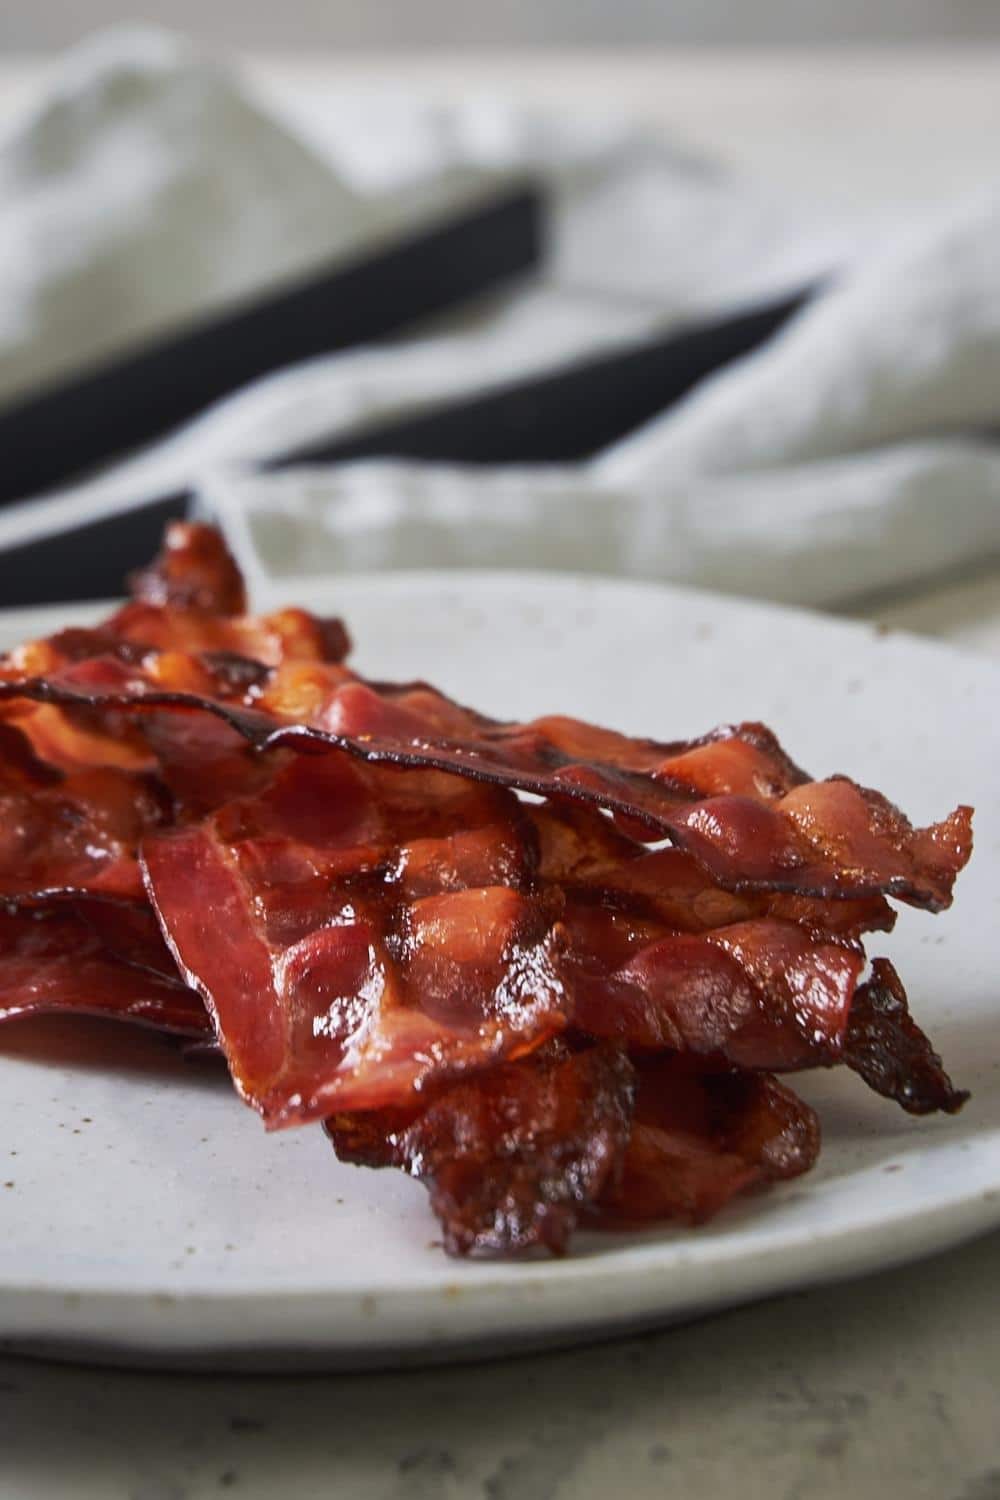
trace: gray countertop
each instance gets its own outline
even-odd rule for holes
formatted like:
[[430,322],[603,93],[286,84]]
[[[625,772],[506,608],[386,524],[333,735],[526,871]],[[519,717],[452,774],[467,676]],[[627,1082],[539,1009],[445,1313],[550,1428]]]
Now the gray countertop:
[[243,1500],[466,1500],[605,1500],[608,1495],[643,1500],[674,1494],[692,1500],[737,1495],[744,1500],[837,1500],[887,1496],[918,1500],[1000,1500],[1000,1321],[995,1314],[1000,1235],[993,1235],[932,1261],[846,1284],[768,1302],[674,1329],[566,1352],[454,1368],[383,1374],[261,1378],[142,1374],[0,1360],[0,1495],[21,1500],[201,1500],[230,1494]]

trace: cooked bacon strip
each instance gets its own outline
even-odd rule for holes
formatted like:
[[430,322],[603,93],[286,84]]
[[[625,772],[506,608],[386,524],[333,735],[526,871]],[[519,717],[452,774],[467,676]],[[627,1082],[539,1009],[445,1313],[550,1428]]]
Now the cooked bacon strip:
[[556,966],[558,894],[517,889],[524,881],[523,851],[512,826],[487,832],[500,807],[518,813],[516,799],[451,778],[367,772],[344,757],[295,761],[263,795],[228,805],[212,821],[147,840],[143,855],[150,894],[181,972],[206,999],[238,1088],[273,1127],[320,1117],[336,1108],[373,1107],[407,1098],[432,1080],[526,1052],[564,1028],[566,999]]
[[0,899],[29,903],[83,890],[122,900],[143,901],[143,891],[136,858],[137,845],[145,832],[166,822],[167,808],[161,787],[150,776],[110,767],[63,772],[37,759],[26,737],[12,725],[0,725]]
[[635,742],[568,720],[539,720],[525,725],[496,725],[425,688],[376,688],[352,678],[342,667],[293,663],[277,668],[267,686],[236,702],[222,691],[189,690],[195,668],[209,676],[198,658],[182,656],[178,668],[160,656],[155,673],[103,656],[43,679],[18,675],[0,683],[0,697],[144,713],[155,707],[215,713],[259,750],[332,746],[370,763],[448,771],[482,782],[554,798],[574,800],[613,812],[630,834],[669,839],[689,853],[716,883],[731,891],[776,891],[813,899],[867,900],[884,893],[934,911],[949,905],[954,878],[971,853],[971,809],[962,806],[941,823],[917,830],[882,796],[840,777],[806,783],[760,725],[742,725],[682,746]]
[[134,767],[102,763],[88,765],[79,751],[80,727],[62,721],[61,710],[41,709],[53,718],[32,725],[35,741],[45,746],[51,758],[40,760],[26,733],[12,724],[0,724],[0,899],[26,904],[58,896],[91,895],[142,903],[146,900],[138,865],[138,844],[154,829],[195,820],[232,798],[264,787],[280,770],[287,756],[257,757],[229,727],[207,715],[156,714],[143,719],[142,753],[133,755]]
[[[116,690],[124,681],[242,702],[254,695],[276,667],[293,661],[332,668],[350,649],[343,623],[291,607],[266,616],[246,616],[242,580],[219,535],[209,527],[180,522],[168,529],[165,551],[152,567],[132,579],[138,595],[95,628],[70,627],[47,639],[21,645],[3,659],[0,676],[10,682],[20,678],[57,679],[70,684],[78,679],[99,689]],[[58,708],[16,699],[5,706],[5,717],[17,719],[39,757],[63,769],[109,765],[125,769],[151,769],[151,756],[139,723],[102,705],[70,704]]]
[[108,1017],[200,1039],[210,1032],[209,1020],[197,995],[175,978],[136,966],[114,954],[81,916],[66,907],[42,913],[0,913],[0,1021],[31,1014],[68,1012]]
[[268,615],[230,617],[131,602],[96,627],[70,627],[47,639],[22,645],[7,655],[5,675],[87,681],[87,663],[104,663],[106,672],[118,671],[122,681],[177,689],[210,697],[240,701],[263,686],[273,669],[293,660],[333,668],[350,648],[342,622],[316,617],[301,609],[289,608]]
[[100,626],[67,628],[49,639],[26,644],[10,654],[10,660],[25,675],[72,677],[74,667],[88,661],[106,659],[147,674],[153,682],[166,678],[172,685],[208,695],[241,696],[266,682],[270,670],[289,658],[319,663],[337,663],[350,648],[343,625],[338,620],[322,619],[294,607],[263,616],[226,617],[133,602],[125,605]]
[[476,1076],[407,1109],[336,1114],[324,1124],[340,1160],[370,1167],[398,1166],[421,1180],[430,1191],[432,1209],[443,1226],[445,1250],[454,1255],[509,1255],[540,1247],[561,1255],[579,1220],[615,1229],[670,1218],[700,1224],[738,1195],[768,1182],[799,1176],[814,1164],[819,1148],[819,1126],[814,1111],[769,1075],[694,1072],[686,1058],[664,1057],[629,1066],[623,1053],[604,1046],[570,1054],[556,1044],[531,1057]]
[[[524,807],[512,794],[448,776],[359,765],[340,755],[293,759],[259,795],[235,800],[202,824],[148,838],[143,856],[150,895],[182,974],[206,999],[239,1089],[273,1126],[318,1117],[333,1110],[405,1105],[415,1088],[531,1050],[567,1026],[638,1049],[679,1049],[728,1063],[773,1070],[836,1062],[840,1056],[850,1003],[865,958],[857,943],[768,916],[685,934],[657,918],[620,909],[614,874],[648,857],[622,836],[542,807]],[[573,851],[552,849],[552,823],[572,831]]]
[[321,663],[337,663],[347,655],[351,645],[342,621],[317,617],[299,608],[288,608],[263,617],[249,616],[243,579],[220,534],[214,528],[194,522],[174,522],[166,530],[163,550],[150,566],[131,575],[129,582],[132,600],[94,630],[70,629],[13,655],[26,672],[47,675],[74,661],[108,654],[130,664],[140,664],[145,654],[156,652],[200,654],[236,688],[246,688],[261,681],[261,669],[294,660]]
[[28,737],[13,724],[0,723],[0,786],[6,791],[34,793],[59,783],[62,778],[59,771],[39,756]]
[[350,641],[340,620],[317,617],[304,610],[291,607],[263,616],[216,617],[188,609],[152,606],[133,601],[112,616],[104,628],[117,644],[112,654],[128,659],[121,647],[130,645],[143,651],[197,655],[225,692],[245,692],[266,680],[266,669],[290,660],[324,663],[338,663],[350,650]]
[[807,895],[863,898],[879,891],[935,910],[949,903],[954,878],[971,853],[970,809],[960,808],[941,824],[917,831],[887,799],[840,776],[814,783],[788,759],[769,731],[758,723],[719,729],[700,740],[667,744],[629,738],[566,718],[552,717],[520,725],[499,724],[458,706],[430,688],[369,685],[344,673],[291,662],[277,671],[257,699],[257,707],[281,718],[305,717],[283,735],[262,735],[259,723],[245,726],[257,743],[290,742],[291,736],[324,734],[354,753],[410,764],[429,764],[542,795],[575,797],[625,817],[628,832],[669,839],[690,851],[719,884],[735,890],[765,888]]
[[865,959],[859,944],[815,939],[797,925],[763,918],[698,935],[631,932],[607,913],[584,909],[566,914],[571,938],[561,966],[573,997],[573,1023],[590,1036],[614,1038],[634,1049],[677,1051],[721,1059],[747,1069],[790,1070],[840,1061],[853,996]]
[[609,1228],[671,1218],[697,1224],[709,1219],[737,1195],[768,1182],[790,1178],[808,1171],[818,1156],[820,1137],[817,1115],[789,1089],[767,1074],[693,1072],[687,1059],[669,1056],[641,1062],[634,1121],[620,1177],[604,1194],[597,1215]]
[[206,613],[232,616],[246,613],[247,603],[243,578],[219,531],[207,525],[190,522],[172,522],[166,527],[162,551],[148,566],[133,573],[128,579],[129,591],[136,599],[158,606],[193,607]]
[[876,1092],[896,1101],[909,1113],[922,1115],[938,1111],[955,1114],[970,1096],[964,1091],[956,1090],[943,1067],[942,1061],[909,1013],[906,992],[891,962],[877,957],[872,963],[873,977],[859,988],[850,1012],[843,1059]]
[[[181,972],[202,995],[214,1021],[238,1089],[273,1127],[319,1118],[336,1108],[374,1107],[409,1096],[430,1078],[458,1073],[529,1049],[562,1028],[564,996],[552,959],[551,919],[543,904],[502,886],[428,899],[434,907],[410,907],[413,936],[381,930],[375,911],[349,904],[288,948],[269,943],[254,921],[253,898],[244,878],[206,831],[189,830],[151,840],[145,855],[151,890]],[[391,949],[406,944],[406,979],[395,970]]]
[[[81,920],[95,935],[105,952],[134,968],[144,970],[177,985],[183,985],[170,951],[166,946],[155,915],[149,905],[128,905],[99,898],[74,899],[60,904],[61,908]],[[211,1028],[206,1013],[203,1020],[204,1029]]]
[[[227,800],[264,785],[276,769],[257,756],[238,731],[208,714],[178,714],[171,709],[138,717],[99,705],[42,703],[15,697],[2,705],[6,721],[0,724],[0,897],[25,902],[60,894],[97,894],[136,901],[144,899],[137,863],[137,844],[151,827],[201,816]],[[278,663],[295,659],[317,664],[337,661],[349,647],[342,625],[292,609],[257,618],[232,613],[246,607],[241,579],[218,534],[208,527],[182,523],[169,529],[164,555],[136,581],[139,597],[94,629],[67,628],[48,640],[23,646],[6,658],[1,675],[98,673],[97,681],[138,675],[205,694],[251,695]]]
[[581,805],[545,803],[531,809],[530,818],[539,847],[539,877],[561,884],[570,892],[600,892],[609,905],[651,918],[684,932],[705,932],[762,916],[799,923],[814,932],[854,939],[869,931],[892,931],[897,915],[881,894],[858,900],[810,898],[769,891],[730,891],[716,884],[689,854],[673,846],[651,851],[617,831],[611,821],[593,809]]
[[164,555],[139,582],[139,597],[95,632],[72,631],[13,653],[1,671],[0,695],[24,714],[24,699],[80,709],[146,711],[152,706],[217,713],[258,749],[317,743],[336,746],[369,761],[438,769],[549,797],[571,798],[612,812],[630,835],[668,839],[689,852],[716,883],[732,891],[769,890],[807,898],[863,900],[884,893],[936,911],[949,903],[954,878],[971,853],[971,810],[961,807],[939,824],[916,830],[887,799],[840,776],[814,783],[784,754],[771,732],[756,723],[720,729],[696,741],[666,743],[630,737],[555,715],[524,724],[502,724],[461,706],[424,684],[367,683],[337,663],[347,645],[340,629],[295,610],[257,620],[232,615],[245,607],[241,580],[219,537],[208,528],[183,525],[170,529]]
[[[30,726],[50,758],[39,761],[23,731],[0,724],[0,788],[10,785],[0,805],[6,809],[7,840],[0,840],[0,895],[29,901],[52,892],[108,894],[142,899],[135,858],[139,839],[152,828],[170,823],[187,823],[236,798],[265,787],[284,768],[289,751],[259,757],[231,727],[208,714],[149,711],[126,758],[132,765],[82,769],[88,759],[104,755],[87,729],[65,719],[65,711],[45,705]],[[798,921],[816,930],[848,936],[891,926],[895,916],[881,895],[858,901],[820,901],[774,893],[733,893],[716,886],[691,857],[674,848],[650,852],[615,830],[607,819],[583,805],[539,807],[533,815],[542,877],[574,887],[598,887],[622,906],[654,915],[672,927],[694,932],[767,914]],[[111,747],[117,755],[128,742],[128,726],[115,725]]]
[[594,1209],[605,1193],[617,1183],[629,1135],[634,1085],[632,1068],[624,1054],[613,1048],[595,1048],[572,1055],[557,1047],[521,1061],[499,1067],[444,1091],[408,1123],[387,1115],[331,1118],[325,1128],[342,1160],[402,1167],[425,1184],[449,1254],[487,1256],[520,1254],[540,1247],[561,1256],[581,1215]]

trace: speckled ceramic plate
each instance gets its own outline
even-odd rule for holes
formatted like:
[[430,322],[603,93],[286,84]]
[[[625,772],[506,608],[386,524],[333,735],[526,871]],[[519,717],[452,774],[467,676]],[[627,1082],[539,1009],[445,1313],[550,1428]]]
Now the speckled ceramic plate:
[[[513,717],[559,710],[666,738],[698,732],[719,721],[761,717],[777,729],[793,756],[819,775],[841,770],[887,791],[921,822],[943,814],[960,799],[978,804],[977,850],[952,911],[934,919],[905,911],[895,934],[872,944],[901,967],[917,1017],[931,1029],[956,1080],[975,1094],[959,1118],[913,1121],[845,1072],[803,1077],[796,1086],[821,1110],[826,1143],[812,1175],[735,1208],[699,1231],[655,1230],[632,1236],[580,1236],[574,1256],[560,1263],[460,1264],[443,1257],[421,1187],[399,1176],[340,1166],[317,1128],[267,1136],[218,1071],[181,1062],[167,1043],[103,1023],[24,1022],[0,1032],[0,1337],[15,1348],[133,1362],[256,1367],[387,1364],[575,1340],[685,1316],[938,1251],[1000,1222],[1000,990],[995,944],[1000,897],[996,768],[1000,765],[1000,672],[990,663],[899,635],[677,589],[540,575],[422,574],[311,584],[296,597],[349,618],[360,668],[385,677],[427,676],[463,699]],[[1,645],[89,612],[74,607],[2,616]]]

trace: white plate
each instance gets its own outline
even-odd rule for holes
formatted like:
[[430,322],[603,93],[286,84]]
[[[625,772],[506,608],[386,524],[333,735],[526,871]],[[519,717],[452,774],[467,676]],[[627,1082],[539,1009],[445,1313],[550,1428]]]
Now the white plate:
[[[659,1229],[632,1236],[582,1236],[565,1262],[457,1263],[442,1255],[422,1188],[399,1175],[340,1166],[317,1127],[268,1136],[218,1073],[178,1061],[168,1044],[109,1025],[39,1021],[0,1032],[0,1336],[11,1346],[129,1361],[256,1366],[385,1364],[576,1339],[683,1316],[938,1251],[1000,1222],[1000,1006],[995,937],[1000,891],[996,794],[1000,673],[991,664],[903,636],[678,589],[540,575],[412,574],[306,586],[291,598],[345,614],[356,637],[358,667],[384,677],[428,676],[462,699],[511,717],[560,710],[665,738],[699,732],[720,721],[762,717],[817,776],[842,770],[893,795],[916,820],[932,820],[962,799],[978,804],[977,850],[952,911],[936,918],[904,911],[896,933],[871,945],[898,962],[918,1018],[929,1028],[956,1080],[975,1096],[957,1119],[912,1120],[843,1071],[802,1077],[796,1087],[821,1110],[826,1138],[820,1164],[810,1176],[734,1208],[699,1231]],[[0,644],[43,632],[87,610],[74,606],[0,617]]]

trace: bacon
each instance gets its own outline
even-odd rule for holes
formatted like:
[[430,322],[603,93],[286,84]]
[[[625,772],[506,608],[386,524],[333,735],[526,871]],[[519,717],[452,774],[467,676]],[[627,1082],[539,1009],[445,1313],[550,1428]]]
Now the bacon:
[[625,817],[630,833],[644,826],[649,837],[667,837],[690,852],[720,885],[736,890],[763,888],[816,897],[864,898],[882,892],[936,910],[949,902],[954,878],[971,853],[970,810],[961,809],[931,829],[917,830],[885,799],[840,777],[813,783],[787,757],[768,730],[756,723],[716,730],[701,740],[668,744],[631,739],[566,718],[546,718],[526,724],[500,724],[463,709],[426,686],[378,686],[290,663],[275,674],[256,706],[281,718],[293,717],[306,707],[306,721],[269,734],[254,722],[244,729],[260,745],[319,735],[364,758],[436,766],[540,795],[573,797]]
[[796,925],[766,919],[723,928],[706,935],[671,934],[646,941],[650,933],[642,933],[639,945],[623,959],[620,946],[612,945],[612,967],[604,960],[602,936],[589,912],[587,925],[573,934],[563,966],[571,975],[574,1023],[590,1036],[615,1038],[635,1049],[678,1051],[716,1058],[750,1069],[786,1070],[828,1064],[840,1060],[857,981],[865,961],[859,945],[818,940]]
[[[176,985],[182,985],[176,966],[162,936],[156,917],[148,905],[136,906],[108,901],[102,898],[83,898],[60,904],[60,908],[80,919],[98,939],[104,951],[132,967],[147,971]],[[208,1018],[199,1000],[200,1024],[205,1031],[210,1029]]]
[[[160,658],[155,672],[101,657],[44,679],[16,674],[0,685],[0,697],[143,714],[154,708],[215,713],[258,750],[338,748],[363,761],[447,772],[526,793],[576,801],[614,813],[628,833],[670,841],[690,854],[715,883],[733,892],[774,891],[811,899],[865,901],[886,894],[932,911],[949,905],[955,877],[971,854],[971,809],[962,806],[938,824],[918,830],[883,797],[840,776],[820,782],[803,781],[761,725],[740,725],[684,745],[630,741],[570,720],[540,720],[520,725],[493,724],[427,688],[364,685],[341,667],[292,663],[278,667],[248,707],[230,700],[217,682],[209,694],[207,670],[199,659],[181,656],[182,669]],[[202,687],[189,691],[195,667],[203,672]],[[165,676],[182,685],[165,687]]]
[[819,1122],[813,1110],[768,1074],[694,1073],[686,1059],[668,1056],[640,1063],[634,1120],[620,1176],[604,1194],[595,1215],[607,1228],[672,1218],[698,1225],[716,1214],[734,1197],[770,1182],[788,1179],[808,1171],[815,1162],[820,1146]]
[[[219,617],[190,608],[158,607],[133,601],[112,616],[103,629],[116,642],[111,651],[91,651],[91,655],[111,654],[127,662],[130,654],[121,647],[137,647],[146,657],[158,651],[172,657],[187,655],[200,657],[208,675],[223,693],[242,694],[259,686],[268,678],[265,670],[290,660],[324,663],[338,663],[351,648],[341,621],[317,617],[302,609],[288,608],[262,616]],[[98,631],[96,645],[102,645]],[[155,658],[149,667],[156,669]]]
[[243,579],[218,530],[195,522],[173,522],[167,527],[162,552],[149,566],[132,574],[128,580],[133,603],[116,613],[104,628],[117,640],[163,649],[186,651],[229,652],[255,663],[273,665],[287,658],[337,662],[348,654],[351,642],[340,620],[318,618],[293,607],[259,619],[249,617]]
[[229,804],[212,820],[147,841],[144,858],[150,893],[182,971],[201,990],[212,1012],[238,1087],[272,1125],[321,1116],[332,1109],[403,1098],[439,1073],[460,1071],[536,1045],[564,1025],[563,996],[553,968],[551,900],[516,888],[526,875],[526,856],[512,824],[490,833],[490,825],[520,814],[515,798],[452,778],[369,770],[337,755],[293,760],[262,794]]
[[159,828],[197,819],[234,796],[265,786],[288,757],[260,759],[226,726],[207,716],[152,715],[143,722],[143,752],[133,756],[133,767],[103,763],[87,764],[85,754],[79,754],[80,728],[60,722],[60,710],[44,709],[53,719],[33,728],[36,745],[43,745],[52,758],[41,761],[26,733],[12,724],[0,724],[0,898],[25,904],[62,896],[87,894],[142,903],[146,900],[138,864],[138,847],[144,837]]
[[0,1021],[31,1014],[69,1012],[123,1020],[188,1037],[202,1038],[210,1031],[208,1019],[198,996],[173,977],[131,964],[111,950],[79,914],[68,908],[38,913],[0,913]]
[[292,608],[264,617],[246,616],[242,580],[219,535],[209,527],[180,523],[168,529],[164,552],[154,565],[132,579],[137,597],[95,629],[70,628],[14,651],[0,668],[8,689],[25,674],[74,683],[77,678],[99,689],[95,702],[56,703],[6,691],[0,740],[0,898],[26,903],[61,895],[86,894],[142,902],[144,897],[137,861],[138,845],[151,829],[200,817],[224,802],[265,784],[286,757],[264,764],[237,730],[206,713],[180,714],[170,709],[141,716],[107,706],[101,690],[137,679],[179,685],[196,693],[251,696],[278,663],[294,660],[331,664],[349,648],[342,625]]
[[811,898],[770,891],[732,891],[717,885],[689,854],[673,846],[650,851],[617,831],[609,819],[585,806],[550,804],[536,806],[531,815],[540,849],[539,874],[574,890],[600,889],[613,906],[652,917],[684,932],[699,932],[767,916],[798,923],[813,931],[853,939],[868,931],[892,931],[897,915],[880,893],[858,900]]
[[964,1091],[956,1090],[943,1067],[942,1061],[909,1013],[906,992],[891,962],[877,957],[872,963],[872,978],[859,988],[850,1011],[843,1060],[876,1092],[899,1103],[909,1113],[922,1115],[938,1111],[955,1114],[970,1096]]
[[23,716],[26,701],[110,714],[116,729],[123,714],[144,715],[154,708],[215,713],[258,750],[331,746],[367,761],[441,770],[550,798],[571,799],[611,812],[631,836],[669,840],[692,855],[715,883],[733,892],[768,890],[806,899],[867,901],[884,894],[936,911],[950,903],[953,881],[971,853],[971,810],[962,806],[940,823],[918,830],[883,796],[839,776],[815,783],[787,756],[769,730],[757,723],[720,728],[697,740],[668,743],[630,737],[559,715],[520,724],[502,723],[463,707],[427,685],[366,682],[339,664],[348,644],[342,627],[292,609],[258,619],[246,616],[242,584],[220,538],[208,528],[185,524],[169,528],[165,553],[137,582],[137,598],[93,632],[71,631],[13,653],[1,671],[0,694]]
[[[553,853],[549,809],[525,807],[510,794],[452,777],[358,765],[339,755],[292,760],[261,794],[233,801],[201,824],[148,837],[142,854],[148,889],[180,971],[205,998],[238,1088],[273,1127],[319,1117],[332,1111],[398,1106],[439,1080],[530,1051],[567,1027],[640,1050],[670,1048],[752,1068],[787,1069],[839,1061],[850,1004],[864,960],[859,944],[767,916],[692,934],[616,908],[615,873],[647,857],[621,835],[560,821],[575,836],[576,877],[585,868],[591,877],[583,890],[551,879],[553,871],[567,877],[567,849]],[[604,863],[583,855],[588,833]]]
[[[245,609],[242,581],[218,534],[206,527],[180,523],[169,529],[166,550],[154,566],[133,580],[140,594],[93,629],[70,627],[45,640],[24,644],[0,662],[0,678],[5,679],[5,717],[15,720],[39,758],[62,769],[110,765],[125,769],[153,769],[157,761],[145,739],[149,722],[108,706],[107,698],[123,687],[162,687],[208,698],[250,700],[277,666],[297,661],[332,668],[350,648],[343,624],[292,607],[262,617],[231,612]],[[53,684],[52,694],[18,695],[13,685],[24,678]],[[215,735],[233,742],[238,732],[216,723]],[[59,684],[69,688],[74,699],[54,706],[60,695]],[[196,718],[204,725],[207,717],[170,714],[169,718]],[[210,724],[198,732],[203,740],[210,739]],[[151,716],[162,724],[165,714]]]
[[812,782],[761,724],[729,725],[691,742],[636,739],[559,715],[507,724],[466,708],[425,684],[365,681],[342,664],[349,642],[341,624],[294,609],[249,616],[239,573],[215,532],[189,524],[170,530],[162,557],[133,581],[133,599],[94,629],[67,629],[0,660],[0,1017],[46,1010],[97,1012],[160,1027],[224,1052],[236,1089],[272,1129],[322,1119],[344,1160],[401,1167],[424,1181],[452,1254],[562,1253],[577,1222],[616,1227],[667,1217],[698,1224],[739,1195],[809,1169],[820,1146],[817,1119],[773,1074],[842,1063],[912,1113],[958,1109],[964,1100],[914,1021],[893,967],[878,958],[866,983],[861,935],[893,927],[889,895],[932,911],[945,907],[972,846],[970,808],[920,830],[883,796],[839,776]]
[[117,667],[124,683],[146,681],[196,693],[240,700],[266,683],[271,669],[290,658],[334,664],[350,649],[342,624],[290,608],[264,616],[225,618],[200,612],[130,603],[97,627],[70,627],[51,637],[21,646],[8,657],[7,673],[66,681],[87,680],[86,663],[102,663],[110,685]]
[[438,1093],[429,1104],[409,1109],[336,1114],[324,1124],[339,1159],[358,1165],[402,1168],[425,1184],[449,1254],[481,1256],[510,1255],[541,1248],[562,1255],[578,1221],[618,1229],[669,1218],[698,1224],[720,1211],[732,1198],[766,1183],[799,1176],[814,1164],[819,1148],[819,1124],[813,1111],[774,1078],[764,1075],[695,1073],[684,1059],[668,1057],[631,1065],[622,1051],[605,1046],[569,1054],[558,1044],[517,1063],[503,1065]]
[[342,1160],[400,1166],[428,1187],[432,1210],[441,1223],[446,1251],[453,1255],[508,1256],[541,1248],[561,1256],[581,1215],[593,1210],[620,1175],[630,1130],[635,1074],[625,1055],[615,1048],[596,1048],[570,1055],[557,1047],[518,1063],[502,1066],[444,1091],[410,1121],[382,1116],[377,1121],[338,1116],[327,1121],[325,1129]]
[[[528,1051],[565,1027],[566,998],[556,965],[555,902],[549,895],[524,893],[502,881],[518,851],[459,833],[431,851],[421,839],[391,854],[397,877],[385,884],[386,863],[377,844],[379,807],[347,784],[356,774],[347,762],[323,765],[329,820],[314,817],[308,830],[296,825],[300,809],[317,809],[315,795],[296,801],[296,787],[285,782],[267,799],[228,810],[214,822],[149,839],[142,854],[149,890],[181,974],[205,997],[238,1089],[272,1127],[320,1117],[338,1108],[376,1107],[406,1099],[434,1080]],[[487,883],[467,886],[471,874]]]
[[135,852],[143,834],[165,821],[166,811],[161,790],[150,777],[110,766],[69,773],[37,760],[27,738],[12,725],[0,725],[0,898],[27,903],[84,890],[120,899],[142,901],[143,893]]
[[243,578],[220,533],[214,527],[190,522],[172,522],[166,528],[162,550],[152,563],[128,577],[129,589],[134,598],[157,606],[193,607],[208,614],[237,615],[245,613],[247,605]]

